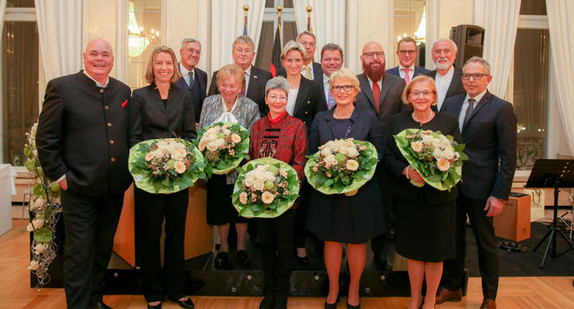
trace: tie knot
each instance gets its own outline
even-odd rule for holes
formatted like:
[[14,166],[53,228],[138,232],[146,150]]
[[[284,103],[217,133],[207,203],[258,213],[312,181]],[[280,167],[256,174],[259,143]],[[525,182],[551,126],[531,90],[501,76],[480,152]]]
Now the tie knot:
[[408,68],[403,68],[402,70],[406,73],[407,73],[411,70]]
[[468,101],[470,107],[473,107],[476,101],[476,100],[472,98],[471,97]]

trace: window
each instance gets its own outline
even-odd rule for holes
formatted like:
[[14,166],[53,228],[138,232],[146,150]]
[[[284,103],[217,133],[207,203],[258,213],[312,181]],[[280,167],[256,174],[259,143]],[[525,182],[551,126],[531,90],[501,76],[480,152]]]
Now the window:
[[255,62],[255,66],[269,71],[273,47],[274,37],[277,27],[277,14],[276,7],[280,5],[283,7],[281,18],[282,28],[282,43],[283,45],[290,40],[295,40],[298,33],[294,16],[293,1],[291,0],[266,0],[261,33]]
[[514,109],[518,123],[517,170],[531,170],[536,160],[553,156],[547,148],[550,125],[547,120],[549,108],[551,104],[549,97],[549,89],[553,89],[549,84],[549,33],[547,23],[541,23],[541,18],[546,19],[546,9],[544,0],[523,0],[521,4],[519,26],[517,33],[514,52],[513,93]]
[[[394,22],[395,42],[398,42],[401,38],[408,37],[414,38],[417,42],[418,56],[415,62],[415,65],[424,67],[425,63],[425,51],[424,51],[426,32],[426,0],[395,0],[394,5]],[[395,67],[399,62],[395,52],[397,47],[395,43],[392,50],[387,51],[387,60],[389,63],[393,54]],[[388,63],[387,68],[391,67]]]
[[133,88],[137,88],[145,86],[148,84],[145,80],[145,74],[150,55],[153,50],[156,46],[161,44],[160,36],[161,28],[161,0],[130,0],[129,7],[128,29],[129,33],[128,38],[128,85]]
[[34,1],[8,1],[2,35],[2,162],[21,167],[25,162],[23,150],[25,144],[26,134],[37,119],[39,111],[39,91],[38,87],[39,67],[39,44],[37,26],[35,19]]

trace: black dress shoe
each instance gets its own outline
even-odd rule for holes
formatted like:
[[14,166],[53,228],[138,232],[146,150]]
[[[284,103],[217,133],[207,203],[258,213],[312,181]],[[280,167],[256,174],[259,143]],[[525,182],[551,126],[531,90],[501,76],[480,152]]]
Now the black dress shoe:
[[150,309],[161,309],[162,307],[162,303],[160,302],[159,304],[155,305],[150,305],[150,303],[148,303],[147,308]]
[[185,300],[179,300],[178,302],[180,306],[180,307],[184,308],[188,308],[193,309],[195,307],[193,301],[189,297]]
[[229,267],[229,265],[228,252],[224,252],[220,251],[221,252],[218,252],[215,258],[214,265],[216,269],[228,269]]
[[240,267],[245,268],[249,267],[250,265],[250,260],[248,255],[246,251],[244,250],[240,250],[237,252],[237,256],[238,262]]
[[102,301],[98,301],[96,304],[96,307],[99,309],[113,309],[107,305]]

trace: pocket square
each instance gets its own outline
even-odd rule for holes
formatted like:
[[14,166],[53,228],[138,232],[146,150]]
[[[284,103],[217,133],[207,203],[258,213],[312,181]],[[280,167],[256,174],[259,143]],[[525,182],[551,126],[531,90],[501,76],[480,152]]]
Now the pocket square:
[[128,106],[128,100],[127,99],[122,103],[121,107],[124,108]]

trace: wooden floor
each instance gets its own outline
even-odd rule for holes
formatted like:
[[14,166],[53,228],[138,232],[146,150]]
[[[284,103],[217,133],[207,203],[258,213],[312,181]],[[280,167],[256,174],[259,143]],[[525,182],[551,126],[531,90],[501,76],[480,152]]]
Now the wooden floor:
[[[29,272],[27,268],[29,261],[29,234],[21,229],[26,226],[23,220],[13,220],[13,229],[0,237],[0,309],[41,308],[45,309],[58,308],[65,308],[65,299],[63,289],[39,289],[30,288]],[[555,309],[574,308],[574,296],[573,277],[504,277],[500,279],[499,292],[497,300],[498,308],[505,309]],[[233,308],[257,308],[262,297],[197,297],[191,297],[198,308],[226,309]],[[441,309],[458,308],[478,308],[482,300],[480,278],[470,278],[469,283],[468,293],[462,302],[444,304],[436,307]],[[130,308],[146,308],[145,299],[140,295],[117,295],[104,297],[104,301],[112,307],[117,309]],[[361,298],[362,308],[406,308],[408,303],[408,297],[387,297],[385,298]],[[324,299],[312,297],[291,297],[288,304],[288,308],[323,308]],[[166,302],[162,308],[179,308],[178,304]],[[339,302],[339,308],[345,308],[345,298]]]

